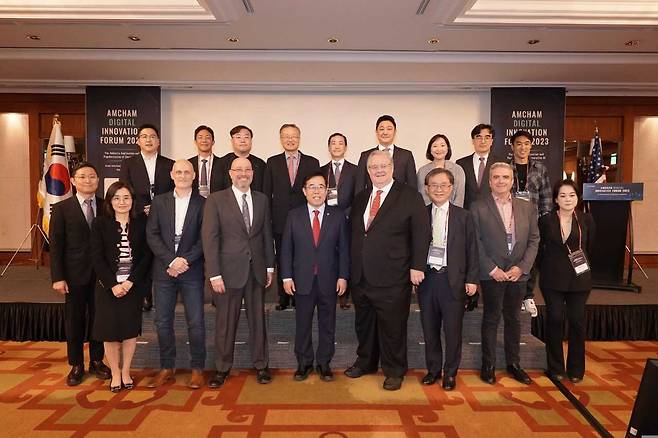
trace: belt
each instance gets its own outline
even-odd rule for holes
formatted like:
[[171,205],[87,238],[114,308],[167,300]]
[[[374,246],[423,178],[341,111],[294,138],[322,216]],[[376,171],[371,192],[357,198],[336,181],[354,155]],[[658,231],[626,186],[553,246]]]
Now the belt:
[[434,268],[436,267],[430,266],[428,264],[429,271],[435,273],[439,273],[439,274],[447,272],[447,268],[448,267],[444,266],[439,269]]

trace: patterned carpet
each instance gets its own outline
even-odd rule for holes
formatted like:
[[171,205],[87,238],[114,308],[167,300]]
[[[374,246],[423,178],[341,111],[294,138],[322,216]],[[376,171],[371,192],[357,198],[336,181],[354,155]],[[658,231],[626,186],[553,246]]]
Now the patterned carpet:
[[[235,371],[222,389],[190,391],[185,386],[188,373],[179,372],[176,383],[157,390],[149,390],[144,384],[152,370],[134,370],[136,389],[115,394],[110,393],[105,382],[89,377],[77,388],[68,388],[63,380],[69,368],[65,361],[65,344],[0,342],[0,436],[104,436],[113,432],[139,437],[204,436],[228,438],[247,437],[320,437],[325,438],[352,437],[515,437],[536,436],[545,437],[598,436],[594,430],[540,371],[529,372],[536,382],[526,387],[498,372],[499,381],[494,387],[482,383],[474,371],[459,372],[457,391],[445,394],[437,384],[426,388],[419,383],[423,370],[410,371],[401,391],[390,393],[381,388],[382,376],[378,374],[351,381],[338,372],[336,381],[326,384],[313,375],[303,382],[293,382],[291,370],[277,370],[271,385],[258,385],[251,371]],[[658,342],[594,342],[587,345],[587,376],[580,385],[565,384],[615,437],[624,435],[646,358],[658,356]]]

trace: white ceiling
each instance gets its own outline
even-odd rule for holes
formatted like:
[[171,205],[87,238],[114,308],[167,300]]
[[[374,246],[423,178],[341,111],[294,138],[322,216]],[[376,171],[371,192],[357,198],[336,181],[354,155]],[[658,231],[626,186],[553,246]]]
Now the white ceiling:
[[[119,1],[111,0],[3,0],[0,6],[0,85],[7,89],[78,89],[91,84],[152,84],[170,88],[222,89],[415,90],[482,88],[493,86],[565,86],[573,92],[638,93],[658,93],[658,1],[640,0],[369,0],[169,0],[156,3],[146,0]],[[132,42],[128,36],[136,36],[141,40]]]

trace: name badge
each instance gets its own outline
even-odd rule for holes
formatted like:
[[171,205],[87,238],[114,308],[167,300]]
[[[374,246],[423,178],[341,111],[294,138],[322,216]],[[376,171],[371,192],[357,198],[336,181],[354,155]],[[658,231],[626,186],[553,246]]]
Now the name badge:
[[513,248],[512,237],[512,233],[507,233],[506,236],[507,241],[508,253],[512,254],[511,253]]
[[515,197],[519,199],[524,199],[522,200],[530,201],[530,196],[529,191],[519,191],[515,193]]
[[117,282],[121,283],[127,280],[130,276],[131,264],[130,262],[119,262],[116,276]]
[[580,275],[590,270],[587,260],[583,251],[582,250],[578,250],[569,254],[569,258],[572,265],[576,274],[576,275]]
[[337,206],[338,202],[338,192],[337,188],[328,188],[327,195],[327,204],[331,206]]
[[428,254],[427,264],[429,265],[444,266],[445,248],[446,247],[430,246]]

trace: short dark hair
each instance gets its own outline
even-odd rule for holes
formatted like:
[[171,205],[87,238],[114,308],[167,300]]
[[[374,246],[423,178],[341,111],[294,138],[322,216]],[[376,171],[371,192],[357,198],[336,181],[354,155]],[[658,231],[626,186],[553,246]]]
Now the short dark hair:
[[245,129],[249,132],[251,137],[253,138],[253,131],[248,127],[244,125],[237,125],[230,130],[230,137],[231,137],[237,134],[242,130]]
[[511,144],[513,145],[516,139],[520,137],[524,137],[528,138],[531,142],[534,140],[532,134],[527,131],[523,130],[519,130],[514,133],[510,140]]
[[197,134],[201,131],[205,130],[209,132],[214,143],[215,138],[213,129],[205,125],[201,125],[197,127],[194,132],[194,138],[196,141]]
[[[582,198],[581,197],[581,193],[579,188],[577,184],[572,179],[568,178],[567,179],[563,179],[554,184],[553,189],[553,199],[554,203],[558,197],[559,191],[563,186],[568,186],[573,188],[578,198],[578,203],[580,203]],[[555,209],[558,210],[559,206],[555,202]]]
[[431,147],[434,142],[440,138],[441,138],[447,143],[448,151],[445,157],[446,160],[451,158],[452,152],[450,142],[446,135],[438,133],[430,138],[432,139],[429,140],[426,152],[426,158],[431,161],[434,159],[431,153]]
[[471,138],[473,139],[485,129],[489,130],[492,136],[492,138],[495,138],[495,131],[492,125],[488,124],[484,124],[482,123],[477,125],[472,129],[471,134]]
[[378,128],[379,124],[385,121],[388,121],[392,123],[395,129],[397,129],[397,126],[395,120],[392,116],[388,115],[381,115],[377,120],[376,125],[376,129]]
[[322,177],[324,181],[325,185],[327,185],[327,180],[326,176],[323,172],[319,171],[316,171],[306,176],[303,180],[302,188],[303,187],[305,187],[308,181],[313,178],[316,177]]
[[97,169],[94,165],[89,162],[85,161],[81,161],[74,167],[73,172],[71,176],[74,178],[78,171],[84,168],[89,168],[93,169],[97,176],[99,176]]
[[300,134],[301,132],[301,131],[299,127],[295,124],[291,123],[284,123],[280,128],[279,133],[281,134],[282,131],[287,128],[295,128]]
[[328,138],[328,146],[330,143],[332,138],[338,136],[342,137],[344,141],[346,146],[347,146],[348,142],[346,137],[344,134],[336,132],[336,133],[331,134]]
[[139,136],[140,135],[142,130],[149,129],[151,129],[155,131],[158,138],[159,140],[160,136],[159,130],[155,125],[148,123],[144,123],[146,124],[143,124],[138,127],[137,136]]
[[112,199],[115,195],[117,191],[125,187],[129,192],[131,196],[133,203],[129,214],[131,218],[136,217],[137,213],[135,207],[135,194],[134,190],[130,184],[122,180],[118,180],[111,184],[108,189],[106,193],[105,198],[103,205],[103,211],[104,215],[112,219],[115,219],[115,211],[111,203]]
[[449,170],[444,168],[433,168],[425,177],[425,185],[429,184],[430,177],[431,178],[438,175],[445,174],[448,178],[450,182],[451,185],[454,185],[454,177],[453,173]]

